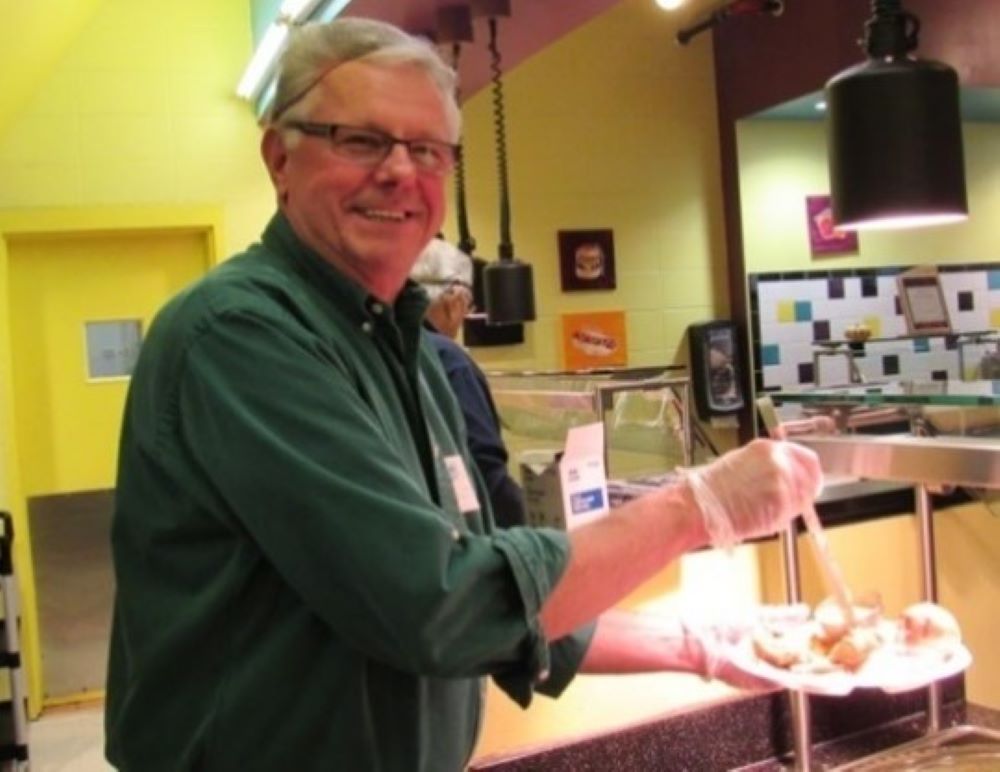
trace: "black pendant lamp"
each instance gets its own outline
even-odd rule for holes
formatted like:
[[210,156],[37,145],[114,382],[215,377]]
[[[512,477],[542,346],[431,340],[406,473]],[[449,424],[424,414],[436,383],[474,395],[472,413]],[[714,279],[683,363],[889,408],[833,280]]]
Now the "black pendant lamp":
[[951,223],[965,219],[968,213],[961,128],[958,78],[954,69],[942,63],[917,59],[913,54],[918,44],[919,19],[902,9],[900,0],[872,0],[873,16],[866,22],[863,46],[870,60],[835,75],[826,85],[828,158],[833,215],[836,227],[847,230],[899,228]]
[[489,50],[491,57],[492,87],[500,205],[500,242],[498,248],[499,260],[489,264],[483,269],[485,310],[490,324],[515,324],[536,319],[535,311],[532,269],[530,265],[515,258],[510,233],[510,207],[507,167],[505,120],[502,84],[501,57],[497,42],[497,17],[510,15],[510,0],[478,0],[473,5],[474,14],[487,17],[489,32]]
[[[484,271],[487,261],[475,255],[477,243],[469,227],[465,181],[465,155],[463,142],[462,151],[458,155],[454,171],[456,216],[458,235],[457,247],[470,257],[473,265],[473,284],[472,288],[474,312],[467,315],[463,321],[463,343],[470,347],[505,345],[520,343],[524,341],[523,324],[490,325],[485,312]],[[466,5],[450,5],[437,8],[436,36],[437,42],[451,44],[451,64],[457,74],[459,68],[462,44],[473,41],[473,32],[470,7]],[[460,95],[456,93],[456,101],[460,101]]]

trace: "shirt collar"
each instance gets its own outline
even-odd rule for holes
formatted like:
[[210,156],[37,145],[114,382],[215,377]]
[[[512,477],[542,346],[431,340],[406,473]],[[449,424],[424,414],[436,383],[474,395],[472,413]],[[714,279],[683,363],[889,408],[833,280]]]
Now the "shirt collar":
[[288,257],[295,267],[322,290],[336,305],[360,323],[377,316],[393,318],[401,327],[420,326],[429,303],[426,292],[415,282],[408,279],[392,306],[387,306],[305,244],[296,234],[284,214],[279,211],[271,219],[262,236],[262,243],[271,250]]

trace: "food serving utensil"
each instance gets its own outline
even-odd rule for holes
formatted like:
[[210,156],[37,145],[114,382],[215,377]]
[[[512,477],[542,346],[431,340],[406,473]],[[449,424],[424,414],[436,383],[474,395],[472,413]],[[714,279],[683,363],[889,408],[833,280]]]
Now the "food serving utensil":
[[856,622],[850,593],[840,565],[834,556],[827,540],[825,531],[813,504],[809,501],[803,509],[802,515],[816,555],[835,601],[841,609],[846,627],[853,628]]
[[[812,502],[808,502],[801,513],[816,556],[830,592],[843,613],[845,625],[849,628],[854,627],[856,622],[850,593],[840,565],[833,554],[820,519]],[[772,400],[768,395],[757,399],[757,406],[763,423],[770,437],[777,440],[786,441],[786,437]]]

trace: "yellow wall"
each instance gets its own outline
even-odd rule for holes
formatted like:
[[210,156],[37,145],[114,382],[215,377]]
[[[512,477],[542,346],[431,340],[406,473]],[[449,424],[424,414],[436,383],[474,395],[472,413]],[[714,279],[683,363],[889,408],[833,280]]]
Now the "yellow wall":
[[[624,0],[618,6],[520,65],[505,77],[513,239],[517,255],[533,264],[539,320],[526,326],[527,346],[474,350],[475,358],[496,368],[561,367],[558,314],[586,310],[626,309],[629,363],[639,365],[673,362],[679,350],[686,352],[686,325],[724,314],[726,291],[714,82],[708,35],[683,48],[672,43],[675,19],[647,0]],[[498,243],[497,190],[490,93],[484,90],[464,106],[471,227],[481,255],[494,260]],[[608,227],[614,230],[618,288],[614,291],[560,292],[556,231]]]
[[925,263],[963,263],[999,260],[1000,253],[992,217],[1000,210],[1000,132],[994,124],[966,123],[963,130],[965,150],[970,216],[964,224],[886,232],[862,232],[859,236],[859,254],[816,258],[810,257],[805,215],[805,195],[829,193],[823,122],[750,120],[738,125],[743,237],[747,272],[790,270],[826,270]]
[[4,73],[4,86],[0,91],[0,132],[12,118],[29,98],[36,84],[45,78],[56,65],[64,48],[95,13],[102,0],[34,0],[20,3],[15,0],[2,5],[4,22],[0,27],[0,68]]
[[208,203],[223,209],[227,229],[222,240],[223,252],[234,250],[255,239],[273,206],[269,183],[257,153],[257,129],[250,109],[234,96],[234,89],[252,48],[248,0],[189,0],[137,2],[130,0],[103,0],[21,111],[0,130],[0,209],[31,207],[133,207],[139,205],[183,205]]

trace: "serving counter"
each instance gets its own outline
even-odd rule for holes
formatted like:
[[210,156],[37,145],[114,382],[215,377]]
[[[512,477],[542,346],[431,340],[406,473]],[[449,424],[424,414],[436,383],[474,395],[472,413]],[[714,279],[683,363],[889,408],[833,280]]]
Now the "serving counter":
[[[854,771],[858,758],[880,763],[871,753],[895,747],[895,754],[984,742],[992,752],[997,749],[998,714],[991,708],[967,703],[965,677],[960,675],[926,688],[895,695],[860,688],[847,697],[802,697],[790,700],[785,692],[732,699],[663,716],[610,732],[477,760],[471,769],[492,772],[581,770],[736,769],[827,769],[838,764]],[[976,493],[1000,488],[1000,444],[993,437],[1000,406],[1000,388],[993,382],[968,383],[890,384],[773,394],[783,419],[809,417],[821,412],[835,416],[839,435],[806,435],[794,439],[817,450],[826,471],[844,485],[880,482],[914,490],[914,515],[898,514],[891,521],[912,521],[917,535],[913,549],[898,542],[884,546],[882,561],[920,567],[917,586],[910,586],[907,602],[939,597],[932,492],[960,486]],[[973,605],[995,597],[996,556],[1000,555],[1000,520],[975,501],[956,508],[966,521],[946,518],[947,547],[978,550],[976,560],[943,561],[950,582],[943,603],[950,608],[966,596]],[[990,667],[993,633],[977,629],[967,617],[961,621],[969,648]],[[906,431],[869,435],[874,425],[876,433],[888,426]],[[859,524],[844,529],[861,532],[874,526]],[[956,571],[962,584],[952,588]]]

